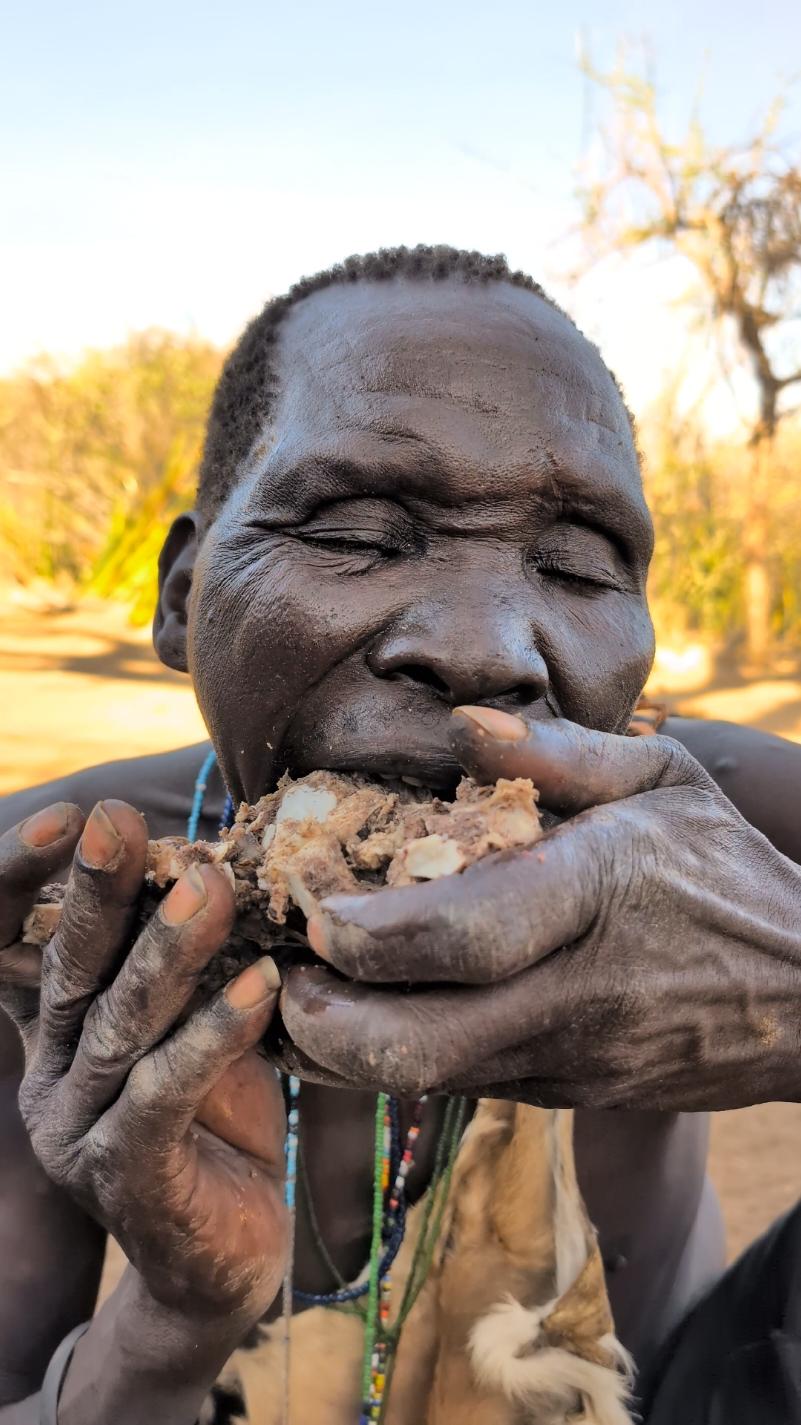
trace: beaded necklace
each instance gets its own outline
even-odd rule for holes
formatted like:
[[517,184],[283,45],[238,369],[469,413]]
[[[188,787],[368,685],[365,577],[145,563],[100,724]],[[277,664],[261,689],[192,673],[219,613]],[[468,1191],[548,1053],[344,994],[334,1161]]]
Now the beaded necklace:
[[[402,1329],[428,1276],[439,1234],[465,1118],[466,1099],[449,1097],[435,1154],[435,1160],[407,1282],[394,1322],[390,1324],[391,1269],[403,1243],[407,1216],[406,1188],[427,1095],[416,1101],[402,1151],[400,1147],[400,1117],[398,1100],[384,1093],[377,1094],[374,1127],[372,1232],[366,1279],[348,1287],[333,1270],[340,1283],[336,1292],[310,1293],[294,1288],[293,1275],[296,1228],[296,1198],[300,1141],[300,1078],[291,1074],[286,1077],[287,1114],[285,1200],[290,1222],[288,1264],[283,1283],[282,1308],[284,1332],[284,1425],[289,1425],[291,1328],[294,1302],[346,1311],[362,1316],[364,1329],[359,1425],[373,1425],[383,1419]],[[195,782],[187,830],[188,840],[196,840],[209,777],[217,762],[213,749],[204,759]],[[307,1182],[307,1200],[314,1233],[326,1265],[333,1267],[318,1230]],[[234,811],[232,796],[227,791],[219,832],[233,825]]]

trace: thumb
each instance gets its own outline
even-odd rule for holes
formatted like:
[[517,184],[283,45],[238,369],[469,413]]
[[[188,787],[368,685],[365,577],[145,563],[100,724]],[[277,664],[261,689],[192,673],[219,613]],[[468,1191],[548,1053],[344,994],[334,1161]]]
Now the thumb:
[[454,709],[450,736],[458,761],[477,782],[488,783],[504,778],[526,777],[532,780],[545,807],[562,815],[572,815],[597,805],[619,800],[659,787],[707,780],[702,769],[677,741],[660,736],[630,738],[584,728],[564,719],[528,721],[493,708],[468,706]]

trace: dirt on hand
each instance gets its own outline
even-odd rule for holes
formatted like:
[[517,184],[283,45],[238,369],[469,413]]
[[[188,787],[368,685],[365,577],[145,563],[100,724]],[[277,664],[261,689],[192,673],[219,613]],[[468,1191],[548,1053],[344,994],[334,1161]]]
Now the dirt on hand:
[[[0,595],[0,795],[107,760],[162,751],[202,740],[206,734],[187,678],[160,667],[152,651],[149,630],[130,628],[125,609],[104,603],[65,610],[29,608]],[[800,1178],[801,1104],[769,1104],[713,1115],[711,1171],[720,1193],[732,1257],[798,1198]],[[740,721],[801,742],[801,679],[792,667],[755,681],[719,671],[711,682],[671,694],[670,679],[663,677],[656,692],[678,712]]]

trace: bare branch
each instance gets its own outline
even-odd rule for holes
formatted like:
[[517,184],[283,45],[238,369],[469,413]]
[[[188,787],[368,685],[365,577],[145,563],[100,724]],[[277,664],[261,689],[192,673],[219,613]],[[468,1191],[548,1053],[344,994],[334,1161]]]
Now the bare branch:
[[584,236],[595,256],[658,244],[686,256],[700,275],[708,311],[717,321],[731,319],[757,385],[759,413],[751,434],[756,441],[772,437],[783,414],[776,403],[781,390],[801,379],[801,368],[789,376],[780,376],[778,364],[785,365],[789,326],[801,284],[801,162],[787,155],[778,141],[778,126],[785,95],[777,96],[751,138],[741,146],[716,147],[708,143],[695,108],[681,142],[670,141],[660,121],[656,88],[645,60],[640,71],[625,64],[625,55],[610,73],[599,71],[585,55],[581,62],[585,76],[605,93],[611,117],[602,134],[602,158],[586,176],[581,193]]

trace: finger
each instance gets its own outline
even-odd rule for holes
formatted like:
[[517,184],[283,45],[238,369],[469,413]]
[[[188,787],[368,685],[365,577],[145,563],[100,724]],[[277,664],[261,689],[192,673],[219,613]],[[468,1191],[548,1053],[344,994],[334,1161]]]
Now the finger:
[[412,1098],[428,1091],[517,1099],[550,1107],[617,1107],[643,1100],[643,1082],[656,1103],[664,1107],[664,1066],[654,1063],[651,1077],[647,1068],[652,1027],[643,1011],[642,994],[623,971],[602,976],[564,950],[504,983],[485,988],[424,988],[405,993],[343,982],[323,969],[307,966],[292,969],[281,994],[281,1014],[298,1061],[311,1067],[303,1076],[360,1089],[382,1090]]
[[2,966],[2,985],[0,989],[0,1002],[2,1002],[2,995],[7,989],[20,988],[35,990],[38,999],[38,992],[41,975],[42,952],[38,946],[19,942],[9,946],[3,951]]
[[6,1012],[25,1040],[38,1019],[39,1000],[39,988],[41,973],[41,950],[35,946],[18,943],[5,949],[0,957],[2,964],[0,986],[0,1009]]
[[334,1088],[352,1088],[352,1082],[343,1075],[339,1075],[319,1064],[283,1034],[278,1044],[272,1042],[272,1036],[268,1035],[263,1046],[269,1061],[281,1075],[295,1075],[302,1080]]
[[147,828],[140,814],[123,802],[109,800],[96,806],[89,817],[74,858],[58,929],[43,953],[40,1010],[36,1052],[39,1067],[49,1073],[62,1073],[73,1057],[86,1010],[93,996],[110,981],[127,941],[144,877],[147,846]]
[[526,723],[522,719],[496,709],[480,707],[461,707],[454,710],[450,736],[457,758],[468,773],[481,783],[495,782],[499,778],[529,777],[539,791],[543,805],[566,816],[659,787],[685,782],[696,784],[707,781],[702,769],[678,743],[667,737],[629,738],[584,728],[562,719]]
[[[523,1012],[532,996],[521,996],[521,978],[488,989],[466,988],[458,989],[426,988],[406,994],[343,982],[323,969],[301,965],[290,972],[281,995],[281,1015],[293,1043],[302,1054],[352,1086],[386,1090],[408,1098],[433,1089],[463,1073],[467,1064],[479,1068],[485,1060],[518,1042],[532,1030]],[[540,1027],[545,1028],[550,1013],[543,1007]]]
[[[576,975],[566,951],[508,981],[490,988],[424,989],[406,994],[340,982],[324,970],[308,966],[292,969],[281,994],[281,1012],[299,1061],[311,1068],[303,1076],[355,1088],[387,1091],[410,1099],[430,1091],[494,1097],[513,1097],[547,1106],[615,1106],[622,1101],[622,1084],[642,1082],[641,1055],[626,1046],[637,1038],[641,1009],[622,984],[591,990],[586,976]],[[620,1047],[615,1055],[604,1048],[610,1015],[614,1015]]]
[[65,1102],[72,1101],[76,1114],[91,1121],[113,1100],[133,1065],[161,1041],[188,1006],[205,966],[225,941],[235,917],[235,893],[224,875],[215,866],[190,867],[179,879],[132,946],[112,984],[92,1002],[87,1011],[76,1053],[64,1080]]
[[622,846],[628,826],[616,827],[610,813],[599,810],[561,826],[530,848],[504,852],[486,858],[459,874],[409,887],[382,890],[365,896],[328,896],[308,922],[307,933],[314,951],[350,978],[385,983],[448,981],[466,984],[486,984],[507,978],[561,946],[577,940],[592,924],[601,900],[603,868]]
[[[281,980],[274,962],[267,956],[249,968],[207,1004],[195,1011],[177,1031],[133,1067],[118,1101],[109,1112],[118,1133],[132,1135],[164,1147],[174,1146],[185,1136],[201,1105],[230,1066],[260,1041],[274,1012]],[[265,1165],[283,1173],[283,1150],[277,1151],[274,1141],[265,1145],[273,1155]]]
[[1,948],[15,940],[40,888],[70,861],[84,823],[83,815],[76,805],[60,802],[46,808],[0,836],[0,979],[3,975],[4,961]]

